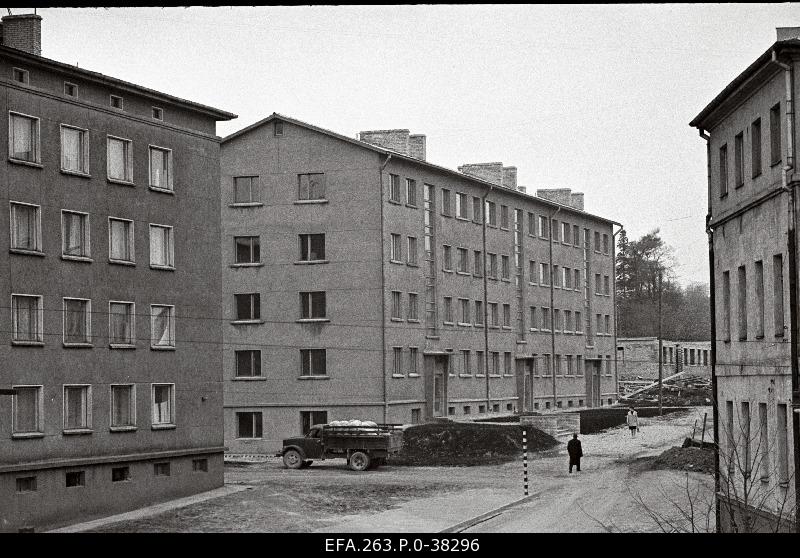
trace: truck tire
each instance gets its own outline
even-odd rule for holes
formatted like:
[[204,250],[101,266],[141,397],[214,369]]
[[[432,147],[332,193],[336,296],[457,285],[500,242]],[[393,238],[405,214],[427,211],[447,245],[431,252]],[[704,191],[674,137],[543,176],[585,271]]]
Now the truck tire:
[[303,460],[301,455],[298,451],[293,449],[289,449],[284,453],[283,458],[283,462],[286,467],[292,469],[300,469],[303,464]]
[[351,454],[349,461],[349,466],[351,470],[356,471],[363,471],[368,469],[370,465],[370,458],[368,454],[364,452],[360,451],[356,451]]

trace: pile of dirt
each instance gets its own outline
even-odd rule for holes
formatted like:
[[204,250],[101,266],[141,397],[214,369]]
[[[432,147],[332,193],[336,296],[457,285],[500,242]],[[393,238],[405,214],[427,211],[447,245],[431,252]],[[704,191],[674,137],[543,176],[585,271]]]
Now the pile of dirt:
[[[393,465],[428,466],[469,466],[501,463],[520,458],[522,450],[522,427],[518,425],[503,425],[487,423],[433,423],[410,427],[403,432],[403,448],[399,454],[390,458],[389,463]],[[529,426],[525,428],[527,435],[527,448],[529,452],[545,450],[556,446],[559,442],[549,435]]]
[[688,471],[693,471],[711,474],[714,474],[714,454],[713,449],[709,448],[689,447],[672,447],[664,452],[656,458],[653,463],[653,469],[674,469]]

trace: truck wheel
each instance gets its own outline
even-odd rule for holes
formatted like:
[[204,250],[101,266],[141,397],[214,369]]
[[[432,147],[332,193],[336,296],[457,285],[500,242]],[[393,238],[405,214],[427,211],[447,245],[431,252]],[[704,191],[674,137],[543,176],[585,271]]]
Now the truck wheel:
[[293,449],[290,449],[285,452],[283,456],[283,462],[286,467],[292,469],[298,469],[302,467],[303,463],[302,457],[298,451]]
[[365,452],[357,451],[352,453],[350,457],[349,464],[351,470],[358,471],[364,471],[369,467],[370,463],[370,458]]

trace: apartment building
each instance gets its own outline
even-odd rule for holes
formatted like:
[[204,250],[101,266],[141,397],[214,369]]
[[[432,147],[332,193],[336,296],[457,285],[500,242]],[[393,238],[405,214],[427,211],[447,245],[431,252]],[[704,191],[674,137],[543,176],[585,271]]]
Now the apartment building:
[[708,158],[708,229],[712,288],[712,381],[715,385],[715,435],[720,445],[717,478],[720,500],[718,519],[721,530],[735,530],[751,524],[760,529],[774,529],[779,520],[793,522],[797,478],[795,474],[798,416],[791,409],[800,402],[792,399],[793,380],[797,375],[796,341],[791,324],[797,324],[796,295],[788,286],[796,280],[795,191],[800,179],[793,162],[796,140],[793,101],[800,91],[793,77],[800,58],[800,28],[778,28],[778,40],[734,80],[690,123],[706,141]]
[[[620,380],[653,380],[658,379],[659,366],[658,337],[642,337],[638,338],[617,338],[617,366]],[[688,375],[710,377],[711,369],[710,357],[711,349],[711,341],[691,341],[671,340],[663,339],[662,344],[662,372],[664,377],[682,372]]]
[[219,250],[219,140],[215,132],[216,122],[235,115],[41,56],[41,17],[34,15],[3,16],[0,52],[0,110],[9,125],[1,127],[0,140],[9,153],[2,163],[0,227],[0,324],[0,531],[49,528],[64,522],[106,515],[223,485],[221,268]]
[[441,417],[460,418],[527,410],[541,411],[613,404],[617,398],[614,358],[614,222],[583,211],[583,195],[565,190],[540,190],[535,197],[516,184],[517,169],[498,162],[462,165],[458,172],[426,161],[426,136],[403,130],[361,131],[358,140],[284,116],[274,114],[223,139],[221,149],[225,418],[225,443],[233,453],[265,453],[280,447],[281,439],[307,430],[314,423],[356,418],[395,423],[421,423]]

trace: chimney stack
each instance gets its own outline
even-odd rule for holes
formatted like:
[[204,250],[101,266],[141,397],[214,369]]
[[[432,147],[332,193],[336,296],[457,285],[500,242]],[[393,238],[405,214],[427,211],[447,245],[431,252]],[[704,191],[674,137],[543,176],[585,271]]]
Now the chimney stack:
[[359,139],[360,141],[400,153],[409,157],[409,147],[410,131],[407,129],[394,129],[392,130],[381,130],[365,131],[359,132]]
[[21,14],[19,15],[9,15],[2,17],[1,21],[2,31],[2,45],[26,52],[37,56],[41,56],[41,23],[42,17],[35,14]]
[[489,163],[465,164],[458,167],[458,171],[466,175],[481,179],[485,181],[490,182],[499,186],[503,186],[504,169],[501,162],[491,162]]
[[517,168],[513,166],[503,167],[502,169],[503,173],[502,178],[502,186],[508,188],[515,190],[517,189]]
[[782,41],[796,39],[800,39],[800,27],[776,27],[777,37],[777,41]]
[[409,150],[408,155],[419,160],[426,161],[426,136],[422,134],[411,134],[409,137]]
[[570,206],[577,210],[584,211],[584,193],[580,192],[571,192],[571,199]]

